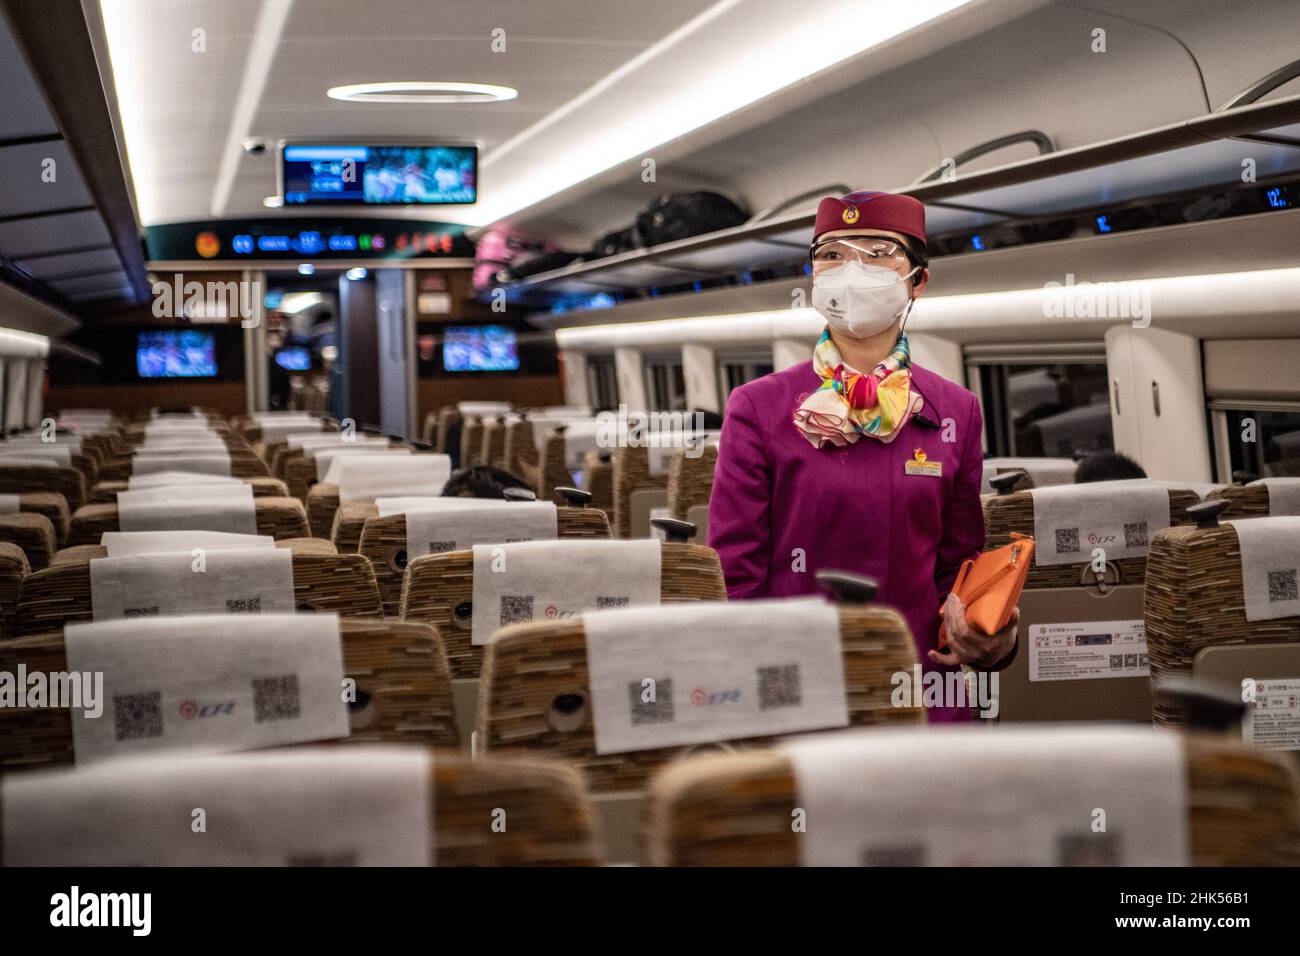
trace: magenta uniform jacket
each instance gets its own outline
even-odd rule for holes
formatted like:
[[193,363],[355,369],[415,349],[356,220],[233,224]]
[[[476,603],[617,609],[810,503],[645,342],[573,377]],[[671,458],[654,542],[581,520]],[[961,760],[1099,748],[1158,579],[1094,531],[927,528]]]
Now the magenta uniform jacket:
[[[962,562],[982,551],[985,531],[980,498],[982,475],[982,415],[973,393],[913,364],[911,385],[925,400],[919,415],[933,426],[912,418],[890,444],[865,436],[843,448],[816,449],[797,429],[791,419],[802,399],[821,384],[810,361],[746,384],[732,392],[727,404],[709,510],[708,541],[720,556],[730,600],[819,594],[815,573],[820,570],[840,570],[870,576],[881,584],[878,600],[899,610],[908,621],[924,671],[937,669],[924,652],[937,646],[938,612]],[[906,473],[906,467],[920,449],[929,463],[940,463],[940,475]],[[968,719],[967,710],[929,710],[930,722]]]

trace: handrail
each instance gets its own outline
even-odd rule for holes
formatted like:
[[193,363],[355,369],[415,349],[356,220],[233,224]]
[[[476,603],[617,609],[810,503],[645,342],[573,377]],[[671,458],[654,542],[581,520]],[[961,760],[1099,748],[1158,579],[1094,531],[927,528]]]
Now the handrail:
[[[1097,143],[1061,150],[967,174],[958,180],[912,184],[898,191],[928,203],[994,188],[1016,185],[1198,145],[1214,140],[1225,140],[1300,121],[1300,94],[1264,103],[1242,104],[1228,111],[1217,112]],[[505,288],[534,289],[564,279],[593,277],[627,264],[645,262],[795,229],[811,229],[816,216],[809,213],[738,226],[625,253],[592,262],[578,263],[528,277]]]
[[1041,156],[1055,151],[1055,146],[1050,138],[1043,132],[1031,129],[998,137],[976,145],[941,163],[924,174],[910,185],[917,186],[939,178],[951,161],[954,169],[962,164],[1009,146],[1024,142],[1032,143],[1037,146]]
[[850,186],[840,183],[835,183],[807,190],[760,211],[747,220],[745,225],[752,225],[764,221],[772,216],[801,202],[819,195],[828,195],[832,193],[844,194],[852,191]]
[[1300,76],[1300,58],[1281,67],[1251,84],[1228,100],[1214,112],[1220,113],[1254,103],[1269,93],[1288,82]]

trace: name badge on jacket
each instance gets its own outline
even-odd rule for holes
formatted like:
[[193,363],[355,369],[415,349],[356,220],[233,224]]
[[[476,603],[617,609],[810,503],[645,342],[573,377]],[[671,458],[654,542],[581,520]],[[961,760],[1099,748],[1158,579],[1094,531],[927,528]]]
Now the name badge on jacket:
[[942,477],[942,461],[928,461],[926,453],[918,447],[914,452],[913,459],[905,463],[905,474],[935,477]]

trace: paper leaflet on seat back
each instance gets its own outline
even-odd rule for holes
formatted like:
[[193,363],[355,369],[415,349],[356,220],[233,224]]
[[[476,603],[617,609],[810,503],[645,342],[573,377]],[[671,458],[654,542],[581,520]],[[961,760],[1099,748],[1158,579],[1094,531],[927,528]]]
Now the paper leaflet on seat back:
[[[322,747],[196,757],[126,758],[76,770],[5,776],[0,787],[0,802],[5,808],[3,842],[7,866],[290,866],[294,865],[425,866],[434,858],[432,759],[426,750],[370,746]],[[194,834],[196,807],[213,828]]]
[[838,609],[818,598],[723,603],[705,602],[590,612],[583,615],[593,710],[596,753],[604,754],[847,726],[848,715]]
[[247,548],[218,548],[195,555],[192,550],[92,559],[89,564],[93,620],[99,621],[120,618],[205,614],[293,613],[296,609],[291,552],[287,549],[255,547]]
[[103,674],[103,715],[71,710],[75,758],[79,764],[131,754],[162,752],[186,754],[227,752],[346,737],[350,732],[343,682],[342,646],[337,615],[287,614],[247,616],[236,620],[227,615],[146,618],[70,625],[64,630],[68,665],[73,672]]
[[473,645],[485,644],[494,632],[508,624],[573,616],[588,610],[659,604],[661,592],[661,543],[653,540],[560,539],[513,544],[479,545],[473,548],[474,565],[471,636]]

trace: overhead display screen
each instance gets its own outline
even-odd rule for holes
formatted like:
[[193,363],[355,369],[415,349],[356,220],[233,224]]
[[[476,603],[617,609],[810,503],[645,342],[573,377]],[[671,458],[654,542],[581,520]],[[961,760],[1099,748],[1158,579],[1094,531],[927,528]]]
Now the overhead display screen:
[[179,331],[142,331],[138,333],[137,358],[137,371],[140,378],[212,377],[217,375],[216,347],[213,332],[183,330]]
[[477,201],[477,146],[435,146],[285,145],[281,152],[281,180],[283,201],[287,205],[471,205]]
[[513,330],[499,326],[480,326],[476,327],[450,327],[445,330],[444,349],[444,367],[449,372],[472,371],[511,371],[519,369],[519,359],[516,346],[516,336]]

